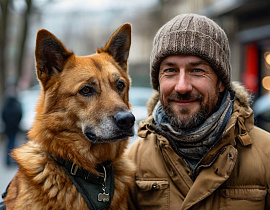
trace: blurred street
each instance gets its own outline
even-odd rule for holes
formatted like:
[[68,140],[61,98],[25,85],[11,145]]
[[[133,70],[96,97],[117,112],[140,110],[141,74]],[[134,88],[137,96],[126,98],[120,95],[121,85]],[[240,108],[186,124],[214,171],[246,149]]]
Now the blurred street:
[[[6,154],[7,140],[5,139],[1,141],[0,142],[0,194],[1,194],[6,191],[5,190],[9,183],[12,179],[16,173],[17,169],[17,166],[15,165],[7,167],[5,163],[6,158]],[[26,141],[25,137],[23,133],[19,133],[16,139],[16,145],[17,147],[21,145],[26,142]],[[2,197],[0,195],[0,202],[2,201]]]
[[[4,129],[1,111],[9,85],[16,85],[15,89],[18,93],[18,98],[22,106],[22,118],[20,124],[20,129],[25,131],[29,130],[34,120],[35,108],[39,95],[40,89],[35,68],[35,43],[37,31],[42,28],[47,29],[61,39],[64,45],[77,55],[87,55],[95,52],[95,48],[100,48],[113,32],[121,25],[127,22],[132,24],[132,43],[129,55],[128,68],[132,83],[130,91],[130,102],[132,106],[132,111],[136,119],[135,126],[135,135],[130,140],[130,144],[138,138],[136,134],[140,121],[146,119],[148,113],[145,105],[152,92],[150,77],[149,58],[152,52],[153,42],[156,33],[163,24],[177,15],[187,13],[195,13],[209,17],[219,24],[227,34],[230,45],[231,56],[230,60],[232,69],[231,76],[232,81],[237,81],[243,84],[251,94],[252,102],[251,107],[254,112],[255,124],[270,133],[270,0],[213,0],[209,1],[187,0],[176,1],[172,0],[145,0],[119,0],[117,4],[112,0],[59,0],[55,1],[49,0],[1,0],[0,25],[0,136]],[[4,192],[7,186],[14,176],[17,170],[17,165],[7,167],[6,162],[6,151],[8,140],[0,137],[0,195]],[[26,142],[25,133],[21,132],[16,139],[16,148]],[[12,107],[10,112],[15,112]]]

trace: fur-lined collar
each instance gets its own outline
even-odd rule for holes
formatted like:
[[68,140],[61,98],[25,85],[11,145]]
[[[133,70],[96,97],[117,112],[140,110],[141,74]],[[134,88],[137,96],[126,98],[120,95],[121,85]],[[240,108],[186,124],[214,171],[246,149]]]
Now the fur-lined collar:
[[[238,82],[232,82],[232,90],[235,91],[235,99],[239,101],[241,105],[246,107],[250,105],[251,101],[251,96],[242,84]],[[159,93],[158,91],[154,91],[152,95],[148,101],[147,102],[147,106],[148,116],[150,116],[152,114],[153,110],[159,99]]]

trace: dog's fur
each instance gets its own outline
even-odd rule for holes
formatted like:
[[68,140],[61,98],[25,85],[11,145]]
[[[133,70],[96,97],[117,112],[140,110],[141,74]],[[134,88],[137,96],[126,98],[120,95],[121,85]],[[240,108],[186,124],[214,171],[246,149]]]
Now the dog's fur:
[[62,42],[49,32],[43,29],[38,31],[35,51],[37,75],[41,85],[41,94],[37,105],[35,121],[29,133],[29,141],[21,147],[14,150],[13,155],[19,166],[18,171],[11,183],[4,201],[8,209],[81,209],[88,209],[86,203],[61,166],[57,163],[53,157],[71,161],[80,167],[92,173],[97,173],[96,166],[108,160],[112,161],[115,180],[115,192],[109,209],[127,209],[127,200],[128,188],[131,187],[134,165],[125,158],[123,153],[128,143],[128,137],[133,135],[133,121],[129,127],[119,128],[115,122],[115,114],[119,112],[127,113],[130,109],[129,96],[130,79],[127,72],[127,62],[131,41],[131,24],[123,24],[111,37],[104,47],[97,50],[97,53],[87,56],[75,56],[73,52],[66,49]]

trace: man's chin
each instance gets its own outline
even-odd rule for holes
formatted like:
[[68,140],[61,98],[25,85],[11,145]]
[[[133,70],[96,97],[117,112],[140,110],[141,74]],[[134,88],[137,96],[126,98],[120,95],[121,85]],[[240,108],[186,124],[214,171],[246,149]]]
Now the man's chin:
[[188,108],[176,109],[178,110],[170,109],[171,108],[167,109],[166,108],[165,112],[168,117],[170,124],[177,128],[179,128],[183,130],[188,130],[198,126],[202,123],[202,119],[205,119],[205,117],[201,111],[200,110],[194,111]]
[[170,109],[173,111],[171,111],[173,115],[175,115],[179,117],[179,119],[187,120],[191,118],[194,115],[199,112],[200,108],[201,107],[187,107],[175,106]]

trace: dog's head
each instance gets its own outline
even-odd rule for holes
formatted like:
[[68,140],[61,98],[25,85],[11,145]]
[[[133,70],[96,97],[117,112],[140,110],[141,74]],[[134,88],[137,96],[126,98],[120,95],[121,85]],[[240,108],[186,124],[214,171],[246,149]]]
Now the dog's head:
[[123,24],[111,37],[103,48],[97,49],[97,53],[87,56],[75,56],[74,53],[66,49],[62,42],[49,32],[43,29],[38,31],[35,50],[37,75],[42,88],[40,97],[37,108],[36,122],[33,127],[33,132],[38,133],[37,128],[42,127],[47,138],[57,138],[66,137],[75,139],[82,138],[86,141],[96,144],[103,143],[111,143],[121,140],[126,140],[134,134],[133,127],[135,118],[130,111],[129,95],[130,79],[127,72],[127,62],[131,41],[131,24]]

